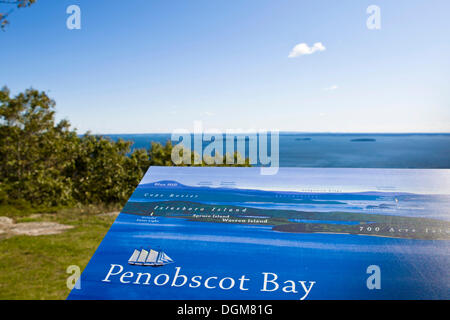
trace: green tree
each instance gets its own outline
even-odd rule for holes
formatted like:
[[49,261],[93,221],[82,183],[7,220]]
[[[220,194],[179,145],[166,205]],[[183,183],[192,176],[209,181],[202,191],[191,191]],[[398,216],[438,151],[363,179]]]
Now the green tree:
[[[244,159],[237,151],[232,154],[222,155],[216,153],[214,157],[204,155],[203,158],[195,152],[183,146],[178,147],[174,147],[171,141],[169,139],[164,146],[159,143],[152,142],[148,152],[150,160],[150,165],[155,166],[170,166],[174,165],[172,159],[172,153],[177,151],[181,161],[184,159],[184,154],[187,154],[188,160],[190,157],[190,163],[181,163],[177,166],[228,166],[249,167],[251,166],[249,157]],[[227,164],[227,157],[229,158],[228,162],[233,164]],[[201,162],[199,165],[200,160],[201,158]]]
[[[135,149],[131,152],[132,142],[121,140],[116,141],[100,136],[88,134],[81,136],[77,135],[76,130],[72,130],[67,120],[55,122],[55,103],[45,92],[29,89],[12,97],[9,90],[5,86],[0,92],[0,203],[13,204],[24,202],[33,206],[43,206],[48,207],[73,205],[77,203],[93,204],[104,203],[125,203],[148,169],[149,165],[160,166],[173,166],[172,158],[173,144],[169,141],[164,145],[152,143],[149,150]],[[245,162],[237,152],[232,155],[235,163],[243,162],[237,166],[250,166],[248,157]],[[194,159],[198,159],[199,155],[187,149],[181,148],[191,159],[194,166]],[[198,166],[214,165],[214,161],[203,160]],[[216,158],[221,158],[224,166],[226,157],[216,154]]]
[[49,205],[66,204],[71,201],[71,181],[63,174],[70,166],[76,150],[77,137],[75,132],[71,131],[69,123],[65,120],[55,123],[54,116],[54,110],[55,102],[48,97],[45,93],[30,89],[11,99],[9,89],[3,88],[0,93],[0,194],[7,194],[10,199],[26,199],[32,203]]
[[141,179],[148,167],[148,156],[145,150],[135,150],[132,154],[128,156],[132,142],[126,141],[120,139],[115,142],[100,136],[95,136],[87,134],[80,138],[78,153],[75,159],[73,169],[70,174],[73,185],[74,198],[79,202],[86,203],[121,203],[127,200]]

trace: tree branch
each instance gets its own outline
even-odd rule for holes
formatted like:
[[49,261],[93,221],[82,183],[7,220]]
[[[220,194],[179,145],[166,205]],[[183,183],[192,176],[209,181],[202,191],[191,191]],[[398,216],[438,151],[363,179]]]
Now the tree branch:
[[[17,8],[23,8],[31,6],[32,4],[36,2],[36,0],[0,0],[0,4],[17,5]],[[9,23],[9,22],[6,18],[15,10],[13,9],[6,13],[0,13],[0,29],[4,30],[4,29]]]

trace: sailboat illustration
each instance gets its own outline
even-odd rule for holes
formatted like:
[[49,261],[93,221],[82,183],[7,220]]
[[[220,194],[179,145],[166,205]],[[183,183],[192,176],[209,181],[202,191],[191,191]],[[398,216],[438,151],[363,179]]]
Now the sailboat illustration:
[[155,267],[162,266],[175,262],[164,252],[151,249],[149,250],[143,249],[139,250],[135,249],[132,255],[128,261],[129,265],[151,266]]

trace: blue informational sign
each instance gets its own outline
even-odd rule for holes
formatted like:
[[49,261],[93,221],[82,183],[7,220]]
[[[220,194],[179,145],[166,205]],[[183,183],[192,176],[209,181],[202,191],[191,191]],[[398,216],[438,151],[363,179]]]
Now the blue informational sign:
[[119,215],[85,269],[68,299],[295,299],[450,299],[450,170],[282,168],[274,175],[262,175],[259,168],[193,167],[151,167]]

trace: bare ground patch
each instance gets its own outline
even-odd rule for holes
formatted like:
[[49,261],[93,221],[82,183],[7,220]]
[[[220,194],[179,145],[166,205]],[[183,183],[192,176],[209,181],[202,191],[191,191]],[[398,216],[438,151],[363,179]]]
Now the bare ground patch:
[[118,216],[120,212],[119,211],[116,211],[112,212],[108,212],[99,214],[99,216],[108,216],[117,218],[117,216]]
[[31,236],[50,235],[58,234],[67,230],[73,228],[73,226],[60,224],[55,222],[32,222],[14,223],[13,219],[6,217],[0,217],[0,233],[2,236],[25,235]]

